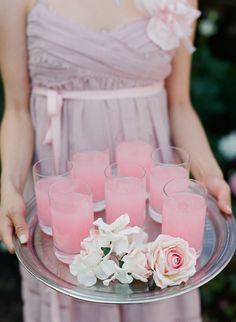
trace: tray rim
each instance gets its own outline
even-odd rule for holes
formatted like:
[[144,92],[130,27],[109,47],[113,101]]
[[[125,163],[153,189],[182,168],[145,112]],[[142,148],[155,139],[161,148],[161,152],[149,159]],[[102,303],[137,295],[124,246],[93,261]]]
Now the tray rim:
[[[189,283],[165,289],[167,294],[161,294],[161,296],[157,296],[155,292],[149,292],[149,297],[135,297],[139,295],[132,293],[131,295],[127,294],[125,298],[119,294],[120,298],[114,293],[107,292],[102,293],[108,295],[106,299],[100,297],[96,297],[96,290],[94,293],[95,295],[91,296],[91,294],[86,294],[86,289],[91,290],[91,288],[82,288],[84,292],[80,292],[81,286],[76,286],[64,280],[60,285],[55,279],[56,275],[55,275],[43,265],[43,272],[47,271],[49,277],[42,274],[39,270],[35,270],[34,264],[36,260],[40,265],[40,261],[35,254],[34,262],[31,259],[27,258],[28,249],[25,253],[26,246],[21,244],[17,237],[14,234],[13,241],[17,257],[27,271],[38,280],[52,289],[59,292],[74,298],[91,302],[113,304],[134,304],[155,302],[179,296],[198,288],[210,281],[222,271],[228,264],[231,260],[235,252],[236,246],[236,240],[235,236],[236,230],[236,221],[234,216],[226,219],[222,216],[225,223],[225,228],[227,232],[226,237],[227,237],[222,252],[218,257],[214,269],[209,276],[204,276],[201,281],[190,286],[188,286]],[[33,197],[27,204],[27,213],[31,211],[35,205],[35,198]],[[30,228],[33,235],[38,221],[36,217],[31,216],[30,220],[36,222],[35,226]],[[210,195],[209,199],[215,203],[215,199]],[[224,257],[230,249],[232,251],[227,256],[227,258]],[[29,248],[33,249],[33,244],[31,243]],[[177,290],[171,293],[167,290]],[[219,264],[217,268],[217,263]]]

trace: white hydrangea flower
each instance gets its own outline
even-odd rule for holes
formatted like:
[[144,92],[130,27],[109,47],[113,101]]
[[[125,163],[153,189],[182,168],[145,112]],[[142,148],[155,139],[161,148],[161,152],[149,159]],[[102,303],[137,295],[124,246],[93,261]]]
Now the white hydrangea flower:
[[143,249],[138,248],[134,249],[129,253],[122,258],[123,264],[122,268],[126,271],[131,274],[131,275],[134,279],[139,280],[143,282],[147,282],[149,276],[153,274],[152,273],[151,271],[147,269],[147,259],[143,251]]
[[77,279],[80,284],[89,287],[97,283],[97,279],[104,280],[106,279],[116,272],[115,265],[114,261],[102,256],[99,252],[94,251],[84,255],[78,254],[80,255],[75,256],[74,260],[70,266],[70,271],[72,275],[77,276]]
[[147,282],[148,271],[146,268],[146,258],[142,251],[142,247],[147,241],[147,234],[139,227],[129,227],[130,217],[126,214],[119,217],[116,221],[109,225],[104,222],[102,218],[97,219],[94,224],[97,228],[91,229],[88,237],[81,242],[82,248],[80,254],[76,256],[70,267],[71,274],[77,277],[79,283],[86,286],[93,286],[97,281],[97,279],[103,280],[105,285],[109,285],[110,281],[117,280],[123,283],[131,283],[134,278]]
[[102,255],[95,251],[94,251],[87,254],[78,254],[70,265],[70,271],[72,275],[77,277],[78,282],[83,285],[89,287],[95,284],[96,284],[97,280],[96,272],[98,264],[99,264],[102,259]]
[[111,283],[110,282],[117,280],[121,283],[124,284],[129,284],[133,282],[133,277],[124,269],[120,267],[116,264],[115,265],[115,270],[116,270],[114,274],[108,279],[104,280],[103,283],[106,287],[107,286]]
[[189,247],[187,242],[182,239],[164,235],[159,235],[154,242],[147,244],[148,236],[140,227],[129,227],[129,215],[123,215],[110,225],[106,224],[101,218],[94,222],[95,228],[91,229],[88,237],[83,240],[81,252],[75,257],[73,262],[70,266],[70,271],[72,275],[76,276],[80,284],[89,287],[95,285],[98,279],[103,281],[103,285],[108,285],[113,281],[118,281],[123,284],[130,284],[135,280],[139,280],[146,283],[152,274],[157,287],[162,288],[173,285],[178,285],[182,282],[184,282],[195,273],[196,255],[195,251]]
[[87,253],[94,250],[95,249],[99,250],[99,246],[97,241],[98,241],[100,235],[98,231],[96,229],[92,228],[90,231],[89,236],[86,238],[81,242],[81,246],[82,250],[86,252]]
[[142,228],[138,227],[130,227],[126,229],[121,233],[128,237],[129,245],[128,253],[137,248],[141,248],[146,244],[148,240],[148,236],[147,233],[142,230]]
[[126,214],[124,214],[117,218],[113,223],[109,224],[105,223],[102,218],[98,218],[94,223],[95,226],[97,226],[100,232],[110,232],[117,233],[121,231],[130,223],[130,219],[128,215]]
[[99,235],[98,239],[99,247],[110,247],[112,252],[116,253],[118,256],[122,256],[124,254],[129,252],[135,245],[140,244],[147,241],[147,234],[139,227],[127,227],[130,221],[129,216],[126,214],[120,216],[116,221],[109,225],[105,223],[101,217],[93,223],[97,226],[99,230]]

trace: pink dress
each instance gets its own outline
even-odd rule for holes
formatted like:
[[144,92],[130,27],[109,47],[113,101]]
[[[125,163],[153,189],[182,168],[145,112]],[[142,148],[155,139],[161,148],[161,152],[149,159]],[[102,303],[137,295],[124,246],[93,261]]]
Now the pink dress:
[[[109,90],[133,88],[147,86],[162,82],[171,72],[171,66],[174,50],[164,50],[151,41],[146,32],[146,28],[149,18],[144,18],[136,21],[112,31],[93,32],[76,23],[70,22],[54,13],[43,0],[39,0],[28,16],[27,34],[28,42],[29,68],[32,86],[49,89],[59,93],[65,91]],[[152,139],[156,146],[164,146],[170,144],[170,136],[166,93],[164,88],[157,93],[141,97],[131,97],[93,100],[85,99],[65,99],[61,102],[60,121],[60,155],[67,158],[76,150],[86,148],[97,148],[107,146],[113,151],[119,137],[127,139]],[[31,322],[128,322],[158,321],[173,322],[201,322],[198,291],[164,301],[148,304],[126,305],[97,304],[72,299],[68,297],[54,292],[28,274],[25,270],[21,268],[23,280],[22,285],[24,305],[24,322]],[[31,109],[33,124],[36,132],[35,153],[35,160],[44,158],[53,154],[52,144],[47,144],[50,140],[46,138],[51,125],[52,119],[47,107],[47,97],[33,93],[31,99]],[[59,310],[54,302],[55,298],[59,299]]]

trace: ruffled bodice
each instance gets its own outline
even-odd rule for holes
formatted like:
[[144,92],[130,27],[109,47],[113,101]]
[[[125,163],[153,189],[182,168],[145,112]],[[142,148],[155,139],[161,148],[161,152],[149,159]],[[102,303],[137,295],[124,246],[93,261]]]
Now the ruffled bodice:
[[171,73],[171,62],[174,51],[172,50],[167,51],[162,49],[150,40],[146,32],[146,28],[149,21],[148,17],[141,18],[119,28],[114,31],[103,30],[98,32],[89,30],[75,22],[68,21],[47,7],[47,4],[41,0],[36,5],[29,14],[27,31],[28,41],[29,68],[31,78],[33,85],[71,90],[92,89],[104,89],[130,87],[146,85],[165,79]]

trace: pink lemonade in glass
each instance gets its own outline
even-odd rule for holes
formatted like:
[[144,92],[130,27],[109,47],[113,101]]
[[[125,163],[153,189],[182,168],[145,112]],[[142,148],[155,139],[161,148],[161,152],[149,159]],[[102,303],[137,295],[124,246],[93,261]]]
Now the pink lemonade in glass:
[[152,210],[159,214],[162,214],[162,210],[164,194],[163,189],[166,183],[171,180],[174,179],[179,179],[177,185],[176,189],[179,190],[183,190],[181,189],[187,188],[188,182],[188,176],[189,176],[188,172],[184,167],[178,166],[164,166],[160,165],[158,166],[154,166],[151,171],[150,180],[150,199],[149,203]]
[[74,166],[72,172],[73,178],[79,181],[77,182],[82,182],[88,184],[91,188],[93,200],[95,204],[95,211],[96,209],[96,203],[100,209],[100,203],[104,204],[105,194],[104,190],[105,182],[104,170],[110,164],[109,157],[109,150],[108,149],[101,151],[89,151],[77,152],[73,157],[73,164]]
[[77,192],[72,185],[69,184],[67,180],[62,179],[52,186],[50,190],[50,204],[52,217],[53,239],[55,254],[58,259],[65,263],[70,263],[73,261],[74,255],[80,252],[81,241],[89,235],[89,231],[93,224],[94,219],[92,197],[84,191]]
[[171,146],[166,146],[164,147],[160,147],[154,150],[151,155],[152,163],[152,167],[150,177],[150,189],[149,210],[149,214],[154,221],[161,223],[162,221],[162,208],[164,195],[163,190],[164,187],[167,182],[173,179],[179,179],[175,184],[178,186],[174,187],[178,190],[186,189],[188,185],[188,181],[189,173],[190,162],[189,153],[182,149],[177,147]]
[[151,152],[153,151],[153,147],[150,144],[140,140],[136,141],[125,141],[118,144],[116,150],[116,161],[118,165],[120,174],[126,176],[126,175],[130,176],[130,175],[134,176],[136,175],[135,171],[132,166],[135,163],[140,165],[144,168],[146,172],[146,176],[147,188],[149,191],[149,179],[152,162],[151,161]]
[[49,187],[60,179],[69,176],[72,168],[72,164],[67,160],[59,159],[58,169],[56,169],[56,165],[54,160],[49,158],[49,159],[40,160],[34,164],[33,169],[34,183],[36,199],[37,213],[40,227],[42,231],[46,234],[51,236],[52,234],[51,220],[51,216],[49,204],[49,198],[48,194],[49,190]]
[[143,226],[144,220],[145,220],[146,194],[145,188],[143,182],[139,178],[131,177],[118,177],[116,178],[112,178],[107,180],[105,186],[106,208],[106,219],[107,223],[111,223],[115,220],[121,215],[127,213],[130,218],[130,226]]
[[191,247],[195,248],[198,256],[200,256],[202,249],[204,236],[204,232],[206,212],[206,201],[204,197],[190,192],[178,193],[171,195],[165,199],[163,206],[163,210],[162,233],[169,235],[176,237],[184,238],[188,242]]
[[35,185],[35,191],[37,208],[37,212],[39,223],[39,225],[43,227],[47,227],[48,233],[48,234],[52,235],[51,224],[51,216],[49,202],[49,197],[48,195],[49,187],[58,180],[58,177],[47,177],[49,178],[44,178],[37,181]]

